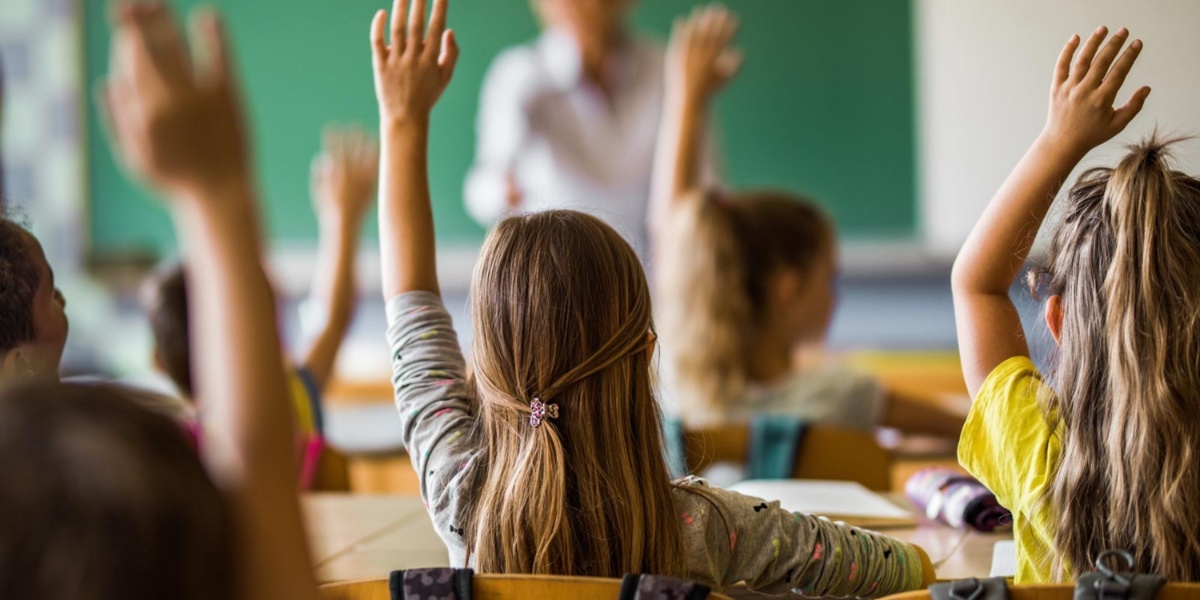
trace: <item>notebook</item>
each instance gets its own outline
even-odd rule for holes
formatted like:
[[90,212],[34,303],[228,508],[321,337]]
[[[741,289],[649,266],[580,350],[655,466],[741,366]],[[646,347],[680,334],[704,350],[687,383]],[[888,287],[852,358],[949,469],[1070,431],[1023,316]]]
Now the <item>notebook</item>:
[[854,482],[806,480],[750,480],[733,485],[728,489],[747,495],[770,500],[779,500],[781,507],[789,511],[816,515],[864,528],[912,527],[918,523],[914,513],[897,505],[886,498]]
[[993,548],[993,555],[990,576],[1010,578],[1015,577],[1017,569],[1017,561],[1016,556],[1015,541],[997,541]]

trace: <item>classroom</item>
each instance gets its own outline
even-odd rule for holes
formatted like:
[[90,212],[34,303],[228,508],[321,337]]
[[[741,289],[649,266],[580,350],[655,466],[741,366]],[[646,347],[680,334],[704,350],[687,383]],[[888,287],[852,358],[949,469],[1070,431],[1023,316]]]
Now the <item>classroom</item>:
[[1187,0],[418,0],[4,0],[0,5],[0,455],[0,599],[97,599],[675,598],[828,597],[934,600],[1200,599],[1200,253],[1200,40],[1192,32],[1200,5]]

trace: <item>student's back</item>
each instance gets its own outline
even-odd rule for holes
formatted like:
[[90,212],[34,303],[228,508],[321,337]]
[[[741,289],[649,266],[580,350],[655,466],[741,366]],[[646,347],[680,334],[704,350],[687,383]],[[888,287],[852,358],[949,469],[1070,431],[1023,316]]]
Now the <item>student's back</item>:
[[1173,580],[1200,581],[1200,460],[1200,277],[1200,181],[1170,168],[1166,144],[1154,139],[1131,149],[1115,168],[1094,169],[1083,174],[1067,196],[1045,266],[1032,280],[1047,293],[1046,322],[1058,346],[1050,377],[1044,377],[1030,360],[1021,324],[1007,293],[1060,184],[1088,151],[1118,134],[1142,108],[1150,88],[1138,89],[1123,107],[1113,108],[1119,91],[1142,46],[1137,39],[1121,52],[1129,33],[1122,28],[1104,45],[1107,29],[1101,28],[1081,47],[1074,36],[1062,51],[1054,77],[1047,127],[993,199],[956,262],[954,273],[955,306],[966,380],[976,399],[959,447],[960,461],[1014,511],[1019,583],[1066,577],[1089,567],[1100,553],[1113,548],[1132,553],[1135,571],[1159,573]]

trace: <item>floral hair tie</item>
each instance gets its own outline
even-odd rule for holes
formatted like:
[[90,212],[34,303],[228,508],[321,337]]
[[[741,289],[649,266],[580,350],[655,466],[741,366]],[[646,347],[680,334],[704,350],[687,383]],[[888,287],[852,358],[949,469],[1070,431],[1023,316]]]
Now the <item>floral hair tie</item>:
[[559,415],[559,406],[556,404],[549,404],[543,403],[540,399],[535,397],[531,403],[531,414],[529,420],[529,424],[534,427],[539,427],[545,418],[557,419]]

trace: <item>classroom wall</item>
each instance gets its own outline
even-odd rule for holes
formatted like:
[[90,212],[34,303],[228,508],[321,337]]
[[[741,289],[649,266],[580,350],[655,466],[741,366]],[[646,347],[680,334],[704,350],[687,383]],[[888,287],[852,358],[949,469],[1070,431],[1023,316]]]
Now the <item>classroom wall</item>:
[[[1200,38],[1194,31],[1200,20],[1200,3],[1193,0],[1159,0],[1135,3],[1125,0],[1009,0],[994,2],[979,0],[917,0],[914,4],[918,99],[919,179],[922,234],[931,253],[953,258],[989,199],[1044,125],[1051,72],[1059,51],[1073,32],[1085,37],[1099,25],[1129,28],[1133,37],[1140,37],[1146,45],[1118,103],[1141,85],[1150,85],[1153,91],[1143,112],[1120,137],[1088,157],[1085,167],[1114,163],[1123,145],[1137,140],[1159,127],[1165,132],[1200,135]],[[1200,140],[1178,146],[1179,165],[1191,173],[1200,170]]]

